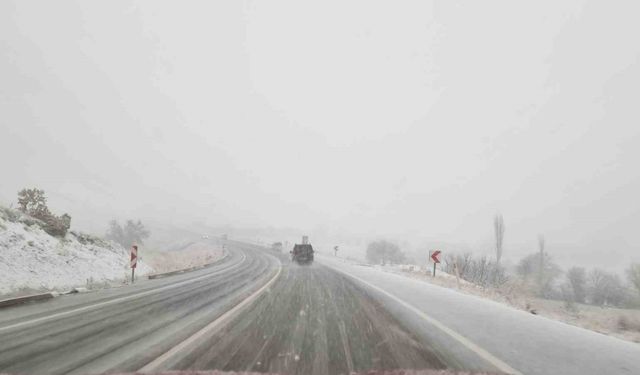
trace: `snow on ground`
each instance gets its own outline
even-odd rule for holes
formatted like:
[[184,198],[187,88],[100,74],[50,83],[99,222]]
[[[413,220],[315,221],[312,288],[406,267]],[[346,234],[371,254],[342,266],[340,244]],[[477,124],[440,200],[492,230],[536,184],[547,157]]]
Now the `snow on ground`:
[[[129,251],[117,244],[91,236],[70,232],[63,238],[56,238],[46,233],[32,220],[25,220],[26,216],[16,218],[19,214],[12,210],[2,209],[0,213],[0,294],[23,294],[31,292],[47,290],[63,290],[75,287],[89,287],[115,281],[124,282],[130,275],[129,263],[130,259]],[[136,275],[143,275],[151,272],[152,268],[143,262],[138,262]]]
[[[575,375],[608,373],[613,374],[640,374],[640,345],[584,329],[538,315],[534,315],[488,299],[390,272],[351,263],[337,257],[317,256],[320,262],[357,278],[416,309],[525,374],[560,374]],[[435,335],[441,331],[435,326],[429,330]],[[412,319],[412,314],[404,314],[403,319]],[[387,304],[388,308],[395,309],[396,304]],[[417,324],[430,325],[425,320]],[[456,349],[457,344],[450,347]]]
[[537,314],[597,332],[640,343],[640,310],[596,306],[577,303],[569,306],[562,301],[543,299],[524,294],[522,290],[517,283],[509,283],[501,288],[486,288],[462,279],[457,280],[455,276],[447,273],[438,268],[436,273],[437,277],[432,277],[432,265],[426,268],[413,265],[370,265],[353,261],[345,260],[354,265],[366,266],[379,271],[391,273],[448,288],[467,294],[476,296],[505,304],[527,312],[533,311]]

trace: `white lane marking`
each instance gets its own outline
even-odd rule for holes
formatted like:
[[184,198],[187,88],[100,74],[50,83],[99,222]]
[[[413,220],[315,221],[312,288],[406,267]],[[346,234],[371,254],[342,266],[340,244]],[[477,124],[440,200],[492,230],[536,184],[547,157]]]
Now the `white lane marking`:
[[514,375],[523,375],[523,374],[495,356],[460,334],[456,332],[439,321],[429,316],[419,309],[384,290],[379,287],[368,282],[359,277],[350,274],[323,262],[324,264],[341,273],[356,280],[381,293],[395,301],[416,314],[429,323],[436,327],[449,336],[503,372]]
[[183,285],[191,283],[217,275],[226,272],[230,269],[242,264],[246,259],[246,255],[242,252],[242,258],[240,262],[217,272],[208,274],[176,283],[167,285],[163,287],[155,288],[147,291],[94,304],[42,317],[2,327],[0,327],[0,332],[12,329],[53,319],[96,308],[120,302],[155,293],[176,288]]
[[186,349],[196,341],[208,333],[216,329],[225,323],[231,317],[253,302],[258,297],[279,277],[282,269],[282,264],[279,264],[276,274],[263,286],[255,292],[206,326],[172,348],[137,371],[139,373],[148,373],[157,372],[163,364],[177,354]]

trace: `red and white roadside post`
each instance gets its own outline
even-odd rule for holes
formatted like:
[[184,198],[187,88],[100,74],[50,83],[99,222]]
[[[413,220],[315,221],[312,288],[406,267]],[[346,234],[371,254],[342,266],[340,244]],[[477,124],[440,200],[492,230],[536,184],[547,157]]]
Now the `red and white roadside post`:
[[131,250],[131,257],[130,264],[132,272],[131,281],[133,283],[134,283],[134,279],[135,269],[137,265],[137,260],[138,246],[136,245],[132,245]]
[[436,275],[436,266],[439,262],[440,264],[440,257],[441,251],[437,250],[432,250],[434,251],[429,251],[429,257],[432,262],[433,260],[433,277],[437,276]]

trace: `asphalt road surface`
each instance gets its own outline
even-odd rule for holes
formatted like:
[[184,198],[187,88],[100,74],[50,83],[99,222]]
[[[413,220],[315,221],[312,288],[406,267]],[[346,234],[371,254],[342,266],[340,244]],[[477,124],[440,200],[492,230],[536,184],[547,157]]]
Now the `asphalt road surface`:
[[491,300],[470,295],[390,272],[385,272],[375,267],[359,265],[339,258],[318,256],[319,261],[357,281],[380,299],[387,310],[418,335],[430,335],[424,339],[440,348],[447,348],[452,352],[452,356],[460,359],[464,367],[475,369],[484,368],[481,360],[472,365],[474,355],[508,373],[520,373],[530,375],[560,374],[567,375],[606,374],[640,374],[640,345],[519,310]]
[[423,342],[388,313],[375,299],[349,279],[322,265],[300,266],[293,263],[285,263],[280,277],[268,293],[249,311],[203,342],[180,362],[171,367],[172,370],[194,370],[217,369],[232,371],[250,371],[295,374],[343,374],[374,369],[423,368],[443,369],[447,367],[447,358],[445,354]]
[[523,312],[493,302],[367,267],[350,264],[334,257],[320,257],[312,266],[299,266],[288,261],[287,257],[247,244],[228,242],[229,256],[208,268],[155,280],[141,280],[134,285],[53,299],[45,302],[0,309],[0,372],[28,374],[90,374],[112,372],[183,370],[251,371],[290,374],[343,374],[373,370],[406,369],[458,369],[519,374],[596,374],[605,373],[640,374],[640,346]]
[[279,261],[265,252],[236,246],[223,261],[205,269],[156,280],[142,280],[134,285],[77,295],[60,297],[43,303],[24,305],[0,310],[0,372],[32,374],[79,374],[137,370],[195,332],[222,314],[272,277],[279,266]]
[[[428,336],[421,327],[407,326],[380,303],[381,299],[350,278],[323,265],[300,266],[289,262],[287,258],[253,246],[231,242],[227,258],[209,268],[156,280],[142,280],[135,285],[58,298],[43,303],[31,304],[0,310],[0,372],[28,374],[91,374],[109,372],[134,372],[152,366],[154,371],[175,370],[205,370],[250,371],[295,374],[346,374],[356,371],[395,369],[435,369],[454,368],[487,369],[450,349],[437,338]],[[244,309],[234,312],[249,296],[256,296]],[[209,330],[218,323],[222,322],[219,327]]]

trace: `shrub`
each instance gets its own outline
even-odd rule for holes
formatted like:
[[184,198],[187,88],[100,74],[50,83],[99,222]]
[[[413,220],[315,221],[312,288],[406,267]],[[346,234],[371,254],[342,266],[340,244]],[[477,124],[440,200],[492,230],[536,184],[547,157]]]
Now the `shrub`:
[[533,282],[536,288],[538,296],[544,298],[551,298],[558,294],[554,289],[554,282],[561,272],[559,266],[554,262],[549,254],[545,252],[537,252],[531,254],[520,260],[516,268],[516,272],[520,275],[525,283]]
[[588,295],[590,302],[595,305],[612,305],[619,306],[623,305],[626,299],[626,292],[618,275],[601,270],[596,268],[590,271],[588,275],[589,282]]
[[584,303],[586,298],[586,270],[581,267],[571,267],[567,272],[567,279],[575,302]]
[[455,274],[455,267],[457,263],[458,271],[461,278],[472,283],[483,286],[492,286],[496,287],[501,286],[507,283],[509,279],[505,269],[496,262],[484,256],[476,259],[469,253],[462,255],[447,255],[443,261],[443,267],[444,271],[450,274]]
[[636,320],[634,320],[624,315],[623,315],[618,318],[618,320],[617,324],[619,329],[623,331],[636,331],[640,332],[640,321]]
[[43,230],[52,236],[63,237],[65,236],[70,227],[71,218],[68,214],[64,214],[59,217],[53,215],[49,215],[44,221],[45,225]]
[[385,240],[380,240],[369,243],[366,252],[367,261],[374,264],[397,263],[404,262],[406,258],[404,253],[400,249],[398,245]]
[[120,244],[125,248],[130,246],[135,243],[138,244],[142,244],[144,239],[148,238],[150,236],[150,232],[144,226],[140,220],[136,222],[132,220],[128,220],[123,228],[115,219],[109,222],[109,227],[106,233],[105,238]]
[[69,229],[71,221],[71,216],[66,213],[59,217],[51,213],[46,203],[46,197],[44,191],[36,188],[28,189],[24,188],[18,194],[18,200],[19,210],[37,220],[31,221],[27,218],[19,220],[28,225],[38,224],[44,231],[53,236],[64,237]]
[[43,220],[51,215],[47,206],[45,194],[43,190],[35,188],[29,189],[24,188],[18,194],[18,203],[20,211],[36,218]]
[[8,221],[13,222],[18,222],[21,216],[20,212],[9,208],[4,207],[0,207],[0,215],[5,219]]

